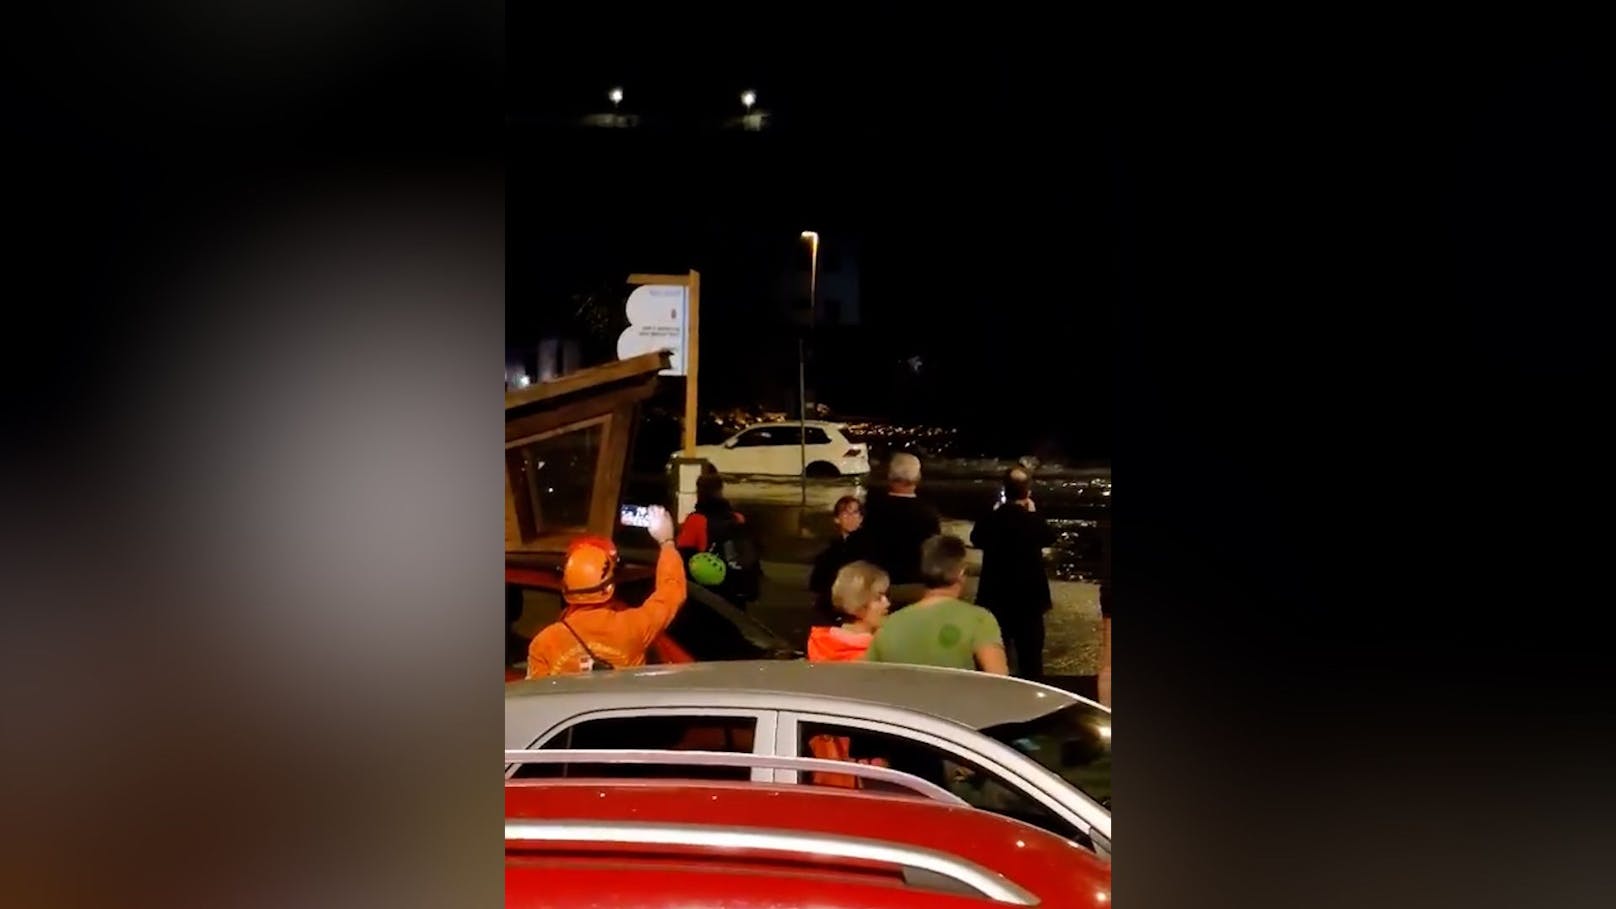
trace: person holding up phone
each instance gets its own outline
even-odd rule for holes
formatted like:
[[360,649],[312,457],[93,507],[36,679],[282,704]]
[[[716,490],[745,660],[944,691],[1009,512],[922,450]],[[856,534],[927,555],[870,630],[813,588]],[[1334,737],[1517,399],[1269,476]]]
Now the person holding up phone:
[[1031,475],[1024,467],[1016,466],[1005,472],[999,503],[992,512],[974,525],[971,535],[971,544],[982,551],[983,559],[976,602],[993,613],[1006,639],[1014,675],[1034,680],[1042,679],[1046,615],[1052,608],[1052,597],[1042,550],[1055,544],[1056,534],[1037,510],[1031,494]]
[[527,678],[644,665],[651,643],[670,626],[687,595],[685,565],[673,543],[674,522],[665,508],[651,505],[648,532],[659,547],[655,588],[640,607],[632,607],[615,597],[615,575],[619,560],[616,545],[606,538],[591,535],[579,537],[569,545],[562,573],[564,608],[560,618],[533,637],[528,650]]

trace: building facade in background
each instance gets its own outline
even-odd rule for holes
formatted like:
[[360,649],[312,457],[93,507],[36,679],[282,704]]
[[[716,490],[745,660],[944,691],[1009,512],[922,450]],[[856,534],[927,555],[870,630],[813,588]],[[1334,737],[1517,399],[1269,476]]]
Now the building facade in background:
[[537,382],[549,381],[585,367],[579,342],[575,338],[555,337],[546,337],[530,348],[507,351],[505,375],[507,389],[520,389]]

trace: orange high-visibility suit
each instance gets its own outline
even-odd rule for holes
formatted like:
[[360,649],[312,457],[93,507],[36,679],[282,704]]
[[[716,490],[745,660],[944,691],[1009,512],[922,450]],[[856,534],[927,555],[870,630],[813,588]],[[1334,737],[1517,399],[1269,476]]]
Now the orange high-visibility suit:
[[531,641],[528,652],[527,678],[534,678],[583,671],[589,656],[573,632],[583,640],[595,657],[619,668],[645,665],[647,651],[656,637],[670,625],[687,596],[686,572],[679,554],[671,542],[661,546],[656,567],[655,589],[641,606],[632,607],[613,597],[602,603],[587,605],[569,602],[562,614],[572,633],[559,621],[541,630]]

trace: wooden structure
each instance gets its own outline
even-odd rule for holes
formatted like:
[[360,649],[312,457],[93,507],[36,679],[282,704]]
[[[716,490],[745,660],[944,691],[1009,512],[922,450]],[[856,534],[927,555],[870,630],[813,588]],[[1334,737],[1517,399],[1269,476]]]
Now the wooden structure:
[[639,404],[655,391],[658,371],[669,367],[668,352],[655,352],[586,369],[506,394],[505,464],[506,468],[505,536],[507,556],[562,552],[573,537],[585,533],[613,536],[626,464],[633,438]]
[[693,269],[685,275],[630,274],[628,284],[639,286],[653,285],[680,286],[687,288],[686,337],[683,364],[686,381],[684,405],[683,441],[682,450],[686,457],[694,456],[698,418],[699,333],[700,303],[700,274]]

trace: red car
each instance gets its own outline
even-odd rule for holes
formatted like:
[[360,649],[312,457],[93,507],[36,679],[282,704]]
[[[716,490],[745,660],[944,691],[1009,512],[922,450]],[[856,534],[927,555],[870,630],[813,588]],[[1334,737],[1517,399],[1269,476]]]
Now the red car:
[[[510,781],[506,788],[506,905],[509,909],[629,906],[656,909],[697,906],[719,909],[756,909],[811,906],[821,909],[963,909],[992,906],[1109,907],[1110,865],[1067,840],[1021,822],[947,801],[945,793],[891,769],[864,767],[853,772],[921,793],[900,795],[858,790],[721,781],[646,779],[558,779]],[[679,753],[680,760],[806,761],[713,753]],[[809,761],[846,773],[848,764]]]

